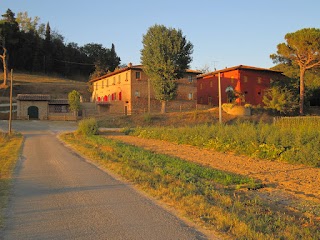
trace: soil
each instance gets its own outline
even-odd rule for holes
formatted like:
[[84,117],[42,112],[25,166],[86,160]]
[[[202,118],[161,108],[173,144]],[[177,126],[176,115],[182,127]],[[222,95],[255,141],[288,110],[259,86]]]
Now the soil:
[[231,153],[223,153],[208,149],[202,149],[192,146],[172,143],[160,140],[146,139],[132,136],[120,135],[111,135],[107,137],[146,149],[154,152],[178,157],[182,159],[194,162],[221,170],[251,177],[262,182],[264,187],[253,191],[248,190],[249,194],[258,195],[275,207],[290,209],[290,211],[299,212],[309,217],[312,216],[316,219],[319,219],[320,213],[320,169],[302,165],[294,165],[277,161],[270,161],[259,159],[250,158],[246,156],[238,156]]

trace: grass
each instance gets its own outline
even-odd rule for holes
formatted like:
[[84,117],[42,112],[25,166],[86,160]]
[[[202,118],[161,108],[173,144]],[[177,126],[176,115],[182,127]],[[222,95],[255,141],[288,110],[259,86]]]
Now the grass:
[[139,188],[177,210],[180,214],[185,216],[204,227],[218,231],[234,239],[320,239],[319,223],[308,218],[292,212],[288,209],[277,209],[263,199],[253,195],[251,189],[262,187],[260,183],[256,183],[253,179],[205,167],[176,158],[165,155],[158,154],[98,136],[82,137],[72,133],[68,133],[60,136],[63,140],[72,145],[75,149],[101,166],[110,170],[120,175],[124,178],[136,184]]
[[[0,211],[2,212],[7,205],[12,174],[14,168],[19,155],[20,150],[23,139],[21,135],[14,134],[10,136],[4,133],[0,133],[0,189]],[[4,219],[1,213],[0,222],[0,226],[2,228]]]
[[311,123],[306,122],[294,125],[272,124],[244,122],[237,122],[230,125],[208,124],[204,124],[191,127],[139,127],[132,130],[130,134],[141,137],[164,140],[181,144],[188,144],[200,147],[213,149],[224,152],[231,151],[237,154],[243,154],[248,156],[274,160],[276,159],[292,163],[296,163],[320,167],[320,128],[314,128],[315,124],[312,119]]

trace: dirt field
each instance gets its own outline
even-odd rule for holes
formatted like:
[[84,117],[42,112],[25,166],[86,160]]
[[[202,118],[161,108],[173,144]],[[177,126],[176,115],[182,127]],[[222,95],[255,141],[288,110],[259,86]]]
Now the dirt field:
[[243,156],[237,156],[230,154],[222,153],[206,149],[200,149],[196,147],[187,145],[180,145],[159,140],[143,139],[138,137],[121,135],[119,136],[107,136],[111,138],[152,151],[178,157],[186,160],[195,162],[221,170],[231,172],[261,180],[265,187],[251,192],[258,195],[266,200],[271,202],[274,206],[290,208],[292,210],[309,214],[320,214],[320,210],[319,206],[320,200],[320,169],[309,167],[302,165],[294,165],[281,162],[256,159]]

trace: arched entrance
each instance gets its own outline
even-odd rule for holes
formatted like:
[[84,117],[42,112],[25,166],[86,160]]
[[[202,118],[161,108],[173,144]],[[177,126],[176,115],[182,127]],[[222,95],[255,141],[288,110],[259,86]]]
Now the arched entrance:
[[28,109],[28,113],[29,119],[39,119],[39,111],[38,107],[34,106],[30,106]]

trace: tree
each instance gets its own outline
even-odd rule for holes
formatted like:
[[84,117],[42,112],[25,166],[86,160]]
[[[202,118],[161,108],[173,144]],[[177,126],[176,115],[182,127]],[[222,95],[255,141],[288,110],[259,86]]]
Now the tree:
[[3,52],[0,56],[3,64],[3,68],[4,80],[3,85],[7,85],[8,63],[9,59],[8,54],[8,49],[13,49],[13,44],[15,41],[16,35],[19,29],[18,23],[16,22],[15,15],[9,8],[4,15],[3,13],[2,17],[3,17],[0,21],[0,48],[1,46]]
[[267,109],[271,109],[271,110],[280,112],[285,114],[294,112],[298,107],[298,102],[294,95],[292,91],[287,89],[286,87],[274,86],[272,87],[266,91],[263,97],[263,103],[265,104],[264,108]]
[[68,95],[68,99],[69,107],[70,110],[75,112],[76,113],[81,109],[80,98],[81,96],[79,92],[75,90],[71,91]]
[[120,63],[120,59],[117,55],[115,51],[115,47],[113,43],[110,49],[105,48],[101,45],[103,44],[99,44],[89,43],[91,44],[87,44],[81,48],[82,52],[83,52],[94,62],[95,70],[91,75],[90,78],[92,79],[104,75],[109,71],[114,71],[116,67],[118,67]]
[[193,51],[193,45],[188,41],[186,39],[181,30],[177,30],[173,28],[168,28],[163,25],[154,25],[148,29],[147,33],[143,37],[143,48],[141,51],[141,61],[144,66],[144,70],[151,80],[156,99],[161,101],[161,113],[165,113],[166,109],[166,102],[175,98],[177,89],[177,79],[181,78],[192,60],[191,55]]
[[304,114],[305,85],[304,77],[307,70],[320,66],[320,29],[312,28],[304,28],[293,33],[289,33],[285,35],[286,43],[282,43],[278,44],[277,49],[277,53],[269,56],[276,62],[280,62],[299,66],[300,72],[300,94],[299,109],[300,115]]

